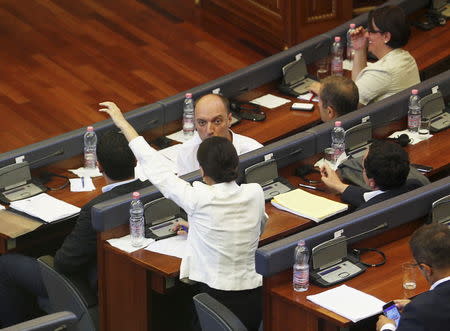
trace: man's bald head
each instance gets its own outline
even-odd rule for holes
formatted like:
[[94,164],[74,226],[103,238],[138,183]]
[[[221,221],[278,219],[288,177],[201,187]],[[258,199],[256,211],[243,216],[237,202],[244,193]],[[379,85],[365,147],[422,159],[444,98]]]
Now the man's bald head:
[[202,140],[212,136],[219,136],[227,138],[231,141],[231,134],[229,128],[231,125],[231,114],[228,99],[222,96],[214,94],[207,94],[196,101],[195,106],[195,125],[199,135]]

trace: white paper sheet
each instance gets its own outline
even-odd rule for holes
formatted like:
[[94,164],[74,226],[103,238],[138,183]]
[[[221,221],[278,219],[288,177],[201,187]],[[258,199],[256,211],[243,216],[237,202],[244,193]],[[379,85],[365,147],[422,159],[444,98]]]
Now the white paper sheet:
[[263,96],[250,101],[251,103],[255,104],[271,109],[275,108],[287,103],[291,102],[291,100],[289,99],[282,98],[271,94],[267,94]]
[[411,132],[406,129],[407,130],[399,131],[395,132],[388,137],[391,138],[397,138],[402,134],[407,134],[410,139],[410,140],[409,144],[414,145],[420,142],[428,139],[432,137],[434,135],[430,134],[426,135],[421,135],[417,132]]
[[315,295],[307,296],[307,299],[313,302],[354,322],[356,322],[369,317],[381,313],[384,302],[373,296],[360,291],[346,285],[342,285]]
[[113,238],[106,241],[111,244],[111,245],[124,251],[128,253],[129,253],[133,252],[142,248],[144,248],[154,241],[154,239],[148,238],[144,238],[143,241],[142,245],[139,247],[135,247],[131,245],[131,239],[130,235],[126,235],[126,236],[118,238]]
[[70,183],[70,188],[71,192],[82,192],[91,191],[95,190],[95,186],[92,181],[93,180],[89,177],[84,177],[80,178],[73,178],[69,179]]
[[298,96],[297,98],[301,100],[307,101],[318,102],[319,100],[317,96],[314,96],[314,94],[310,92]]
[[166,136],[167,138],[183,143],[191,139],[194,136],[185,136],[183,132],[183,130],[181,130]]
[[99,171],[98,167],[94,168],[87,168],[81,167],[77,169],[69,169],[69,171],[75,174],[79,177],[97,177],[102,176],[101,172]]
[[11,202],[10,207],[19,211],[27,213],[27,214],[41,219],[47,222],[51,222],[55,221],[74,215],[78,214],[80,212],[80,208],[53,197],[45,193],[41,193],[41,194],[25,199],[15,201]]
[[159,240],[152,243],[146,247],[146,250],[167,255],[174,256],[179,258],[183,258],[186,250],[187,240],[187,235],[178,235],[165,239]]

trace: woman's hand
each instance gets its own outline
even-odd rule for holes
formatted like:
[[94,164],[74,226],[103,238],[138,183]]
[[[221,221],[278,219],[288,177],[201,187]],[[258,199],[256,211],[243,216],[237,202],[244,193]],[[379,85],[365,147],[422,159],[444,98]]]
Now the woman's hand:
[[98,105],[105,107],[98,110],[101,112],[106,112],[111,118],[115,124],[122,132],[126,138],[129,142],[138,136],[137,132],[133,128],[124,117],[121,111],[115,103],[109,101],[103,102]]
[[178,235],[185,234],[187,234],[189,227],[189,223],[185,221],[179,221],[173,226],[171,230],[174,232],[177,232]]
[[358,26],[351,34],[351,37],[353,48],[356,51],[367,48],[368,40],[366,37],[366,28],[365,30],[362,26]]

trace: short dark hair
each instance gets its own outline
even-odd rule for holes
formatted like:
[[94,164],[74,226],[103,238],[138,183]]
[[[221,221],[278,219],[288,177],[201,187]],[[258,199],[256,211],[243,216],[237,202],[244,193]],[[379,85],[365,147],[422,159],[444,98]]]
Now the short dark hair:
[[231,142],[227,139],[223,137],[213,136],[202,141],[197,152],[197,158],[199,163],[203,170],[205,175],[213,179],[216,183],[229,182],[237,179],[238,175],[238,171],[239,159],[236,150]]
[[448,225],[440,223],[432,223],[421,227],[414,232],[409,242],[412,253],[417,263],[423,263],[438,269],[445,269],[450,268],[450,229]]
[[403,9],[397,6],[383,6],[385,7],[380,7],[369,12],[368,19],[368,24],[370,27],[374,23],[379,28],[381,32],[388,32],[392,35],[387,45],[393,49],[402,47],[406,45],[409,39],[411,31],[404,12]]
[[346,77],[340,76],[330,76],[321,80],[320,98],[324,108],[331,106],[336,112],[338,116],[340,116],[357,109],[359,100],[359,94],[358,89],[354,81]]
[[369,148],[369,151],[364,161],[364,167],[368,178],[372,178],[375,182],[379,189],[384,191],[400,187],[405,184],[410,168],[408,154],[397,143],[382,141],[374,141]]
[[136,160],[131,150],[128,145],[128,142],[122,133],[115,129],[106,132],[100,136],[97,145],[97,159],[108,177],[113,180],[125,180],[134,177],[134,169],[136,165]]

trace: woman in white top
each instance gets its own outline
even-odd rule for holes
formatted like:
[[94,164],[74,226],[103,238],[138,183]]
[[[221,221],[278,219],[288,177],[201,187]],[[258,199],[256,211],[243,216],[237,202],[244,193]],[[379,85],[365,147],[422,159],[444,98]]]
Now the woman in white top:
[[261,316],[261,298],[260,289],[263,277],[255,272],[255,254],[260,236],[267,220],[263,190],[258,184],[244,184],[239,186],[235,181],[238,175],[237,171],[239,160],[235,149],[230,141],[221,137],[213,137],[203,140],[196,154],[204,181],[191,184],[179,178],[166,166],[164,158],[144,140],[124,118],[119,108],[113,102],[102,102],[100,111],[107,112],[118,127],[129,141],[129,145],[149,180],[158,188],[165,197],[171,199],[187,212],[189,224],[186,253],[182,260],[180,271],[180,278],[187,278],[205,284],[202,290],[210,293],[234,312],[249,329],[257,329]]
[[[420,78],[417,65],[413,57],[406,51],[400,48],[407,44],[410,34],[410,28],[403,10],[397,6],[386,6],[375,9],[368,14],[368,26],[367,30],[362,27],[356,28],[352,36],[353,46],[355,51],[353,63],[352,78],[358,87],[360,99],[360,104],[365,105],[369,103],[381,100],[420,82]],[[367,63],[367,50],[379,60],[374,63]]]

